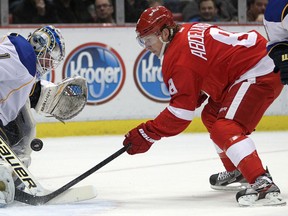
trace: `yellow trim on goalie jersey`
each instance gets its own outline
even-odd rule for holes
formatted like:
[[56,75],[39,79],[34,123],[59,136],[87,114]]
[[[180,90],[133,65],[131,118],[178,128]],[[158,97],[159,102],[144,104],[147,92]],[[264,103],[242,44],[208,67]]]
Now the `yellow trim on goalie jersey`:
[[[143,122],[147,121],[147,119],[143,119],[139,120],[114,120],[100,121],[78,122],[67,122],[64,124],[59,122],[55,123],[37,123],[37,138],[53,137],[76,136],[82,136],[105,135],[122,135],[126,134],[129,130]],[[259,124],[256,129],[256,131],[287,131],[288,134],[288,116],[264,116]],[[184,132],[194,133],[203,132],[207,132],[200,118],[195,118],[188,128]]]

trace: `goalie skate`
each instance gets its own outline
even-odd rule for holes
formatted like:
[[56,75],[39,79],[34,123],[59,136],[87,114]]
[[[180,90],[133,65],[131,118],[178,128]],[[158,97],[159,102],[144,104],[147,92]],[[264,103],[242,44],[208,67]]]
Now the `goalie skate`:
[[237,170],[230,172],[228,172],[226,171],[211,175],[209,181],[210,179],[210,184],[211,188],[215,190],[234,191],[239,191],[245,189],[249,185],[248,183],[241,173]]
[[280,189],[274,183],[269,173],[266,173],[266,174],[257,178],[254,184],[253,184],[248,188],[238,192],[236,195],[236,199],[240,206],[273,206],[286,205],[286,200],[285,202],[281,196],[280,191]]

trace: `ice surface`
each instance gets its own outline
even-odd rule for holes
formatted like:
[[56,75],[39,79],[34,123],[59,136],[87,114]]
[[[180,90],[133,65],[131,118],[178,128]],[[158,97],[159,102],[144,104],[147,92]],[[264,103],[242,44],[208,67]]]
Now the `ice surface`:
[[[258,207],[244,208],[239,207],[235,199],[235,192],[221,192],[210,189],[209,182],[209,175],[223,170],[220,160],[215,152],[214,147],[207,133],[183,134],[175,137],[163,139],[157,143],[145,154],[131,156],[125,153],[114,160],[75,186],[93,184],[96,188],[98,195],[95,199],[77,203],[61,205],[31,206],[20,203],[16,203],[6,208],[0,210],[0,216],[90,216],[94,215],[107,216],[171,216],[201,216],[283,216],[288,215],[288,206],[280,207]],[[44,187],[52,190],[57,189],[97,164],[121,148],[123,136],[92,136],[90,137],[49,138],[43,139],[44,147],[40,152],[33,152],[30,170]],[[286,132],[255,132],[251,137],[255,142],[264,166],[268,165],[270,171],[276,184],[280,187],[283,196],[288,202],[288,131]]]

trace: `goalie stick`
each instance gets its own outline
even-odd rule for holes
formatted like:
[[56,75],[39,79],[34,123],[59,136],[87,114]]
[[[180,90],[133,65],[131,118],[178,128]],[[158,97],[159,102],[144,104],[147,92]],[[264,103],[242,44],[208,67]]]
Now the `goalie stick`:
[[5,161],[12,167],[13,171],[18,178],[23,182],[27,189],[31,194],[43,194],[46,190],[41,186],[39,182],[37,182],[35,178],[28,169],[17,156],[7,143],[4,140],[0,135],[0,157]]
[[93,167],[74,179],[58,189],[57,190],[46,195],[39,196],[26,193],[26,192],[16,189],[15,194],[15,200],[28,204],[33,205],[42,205],[68,190],[70,188],[98,170],[116,158],[126,151],[130,146],[131,145],[126,145],[116,152],[98,164]]
[[[10,165],[13,170],[14,174],[18,177],[15,182],[15,185],[20,185],[22,182],[25,186],[25,188],[30,194],[37,195],[45,195],[52,192],[43,187],[35,178],[30,172],[28,168],[21,161],[10,147],[3,139],[0,135],[0,157]],[[96,197],[96,192],[93,186],[89,185],[90,186],[84,186],[76,188],[72,188],[63,193],[55,199],[54,199],[48,204],[64,203],[68,203],[81,201],[94,198]]]

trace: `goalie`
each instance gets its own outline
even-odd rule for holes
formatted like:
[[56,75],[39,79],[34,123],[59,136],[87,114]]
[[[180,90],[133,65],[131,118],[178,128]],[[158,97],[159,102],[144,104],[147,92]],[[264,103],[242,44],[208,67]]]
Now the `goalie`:
[[[85,105],[87,100],[87,88],[85,79],[81,77],[68,78],[57,84],[52,83],[41,79],[41,76],[57,66],[63,61],[65,54],[65,43],[60,31],[53,26],[46,26],[35,30],[27,39],[18,34],[14,33],[9,34],[1,38],[0,51],[0,65],[1,69],[0,78],[1,82],[0,99],[0,135],[16,154],[27,168],[30,164],[31,160],[30,156],[31,152],[30,143],[36,136],[35,122],[31,113],[31,108],[34,108],[37,113],[52,116],[61,121],[67,120],[72,118],[81,112]],[[2,159],[0,159],[0,208],[14,201],[15,187],[21,187],[22,185],[18,178],[12,173],[12,169],[10,165]]]

